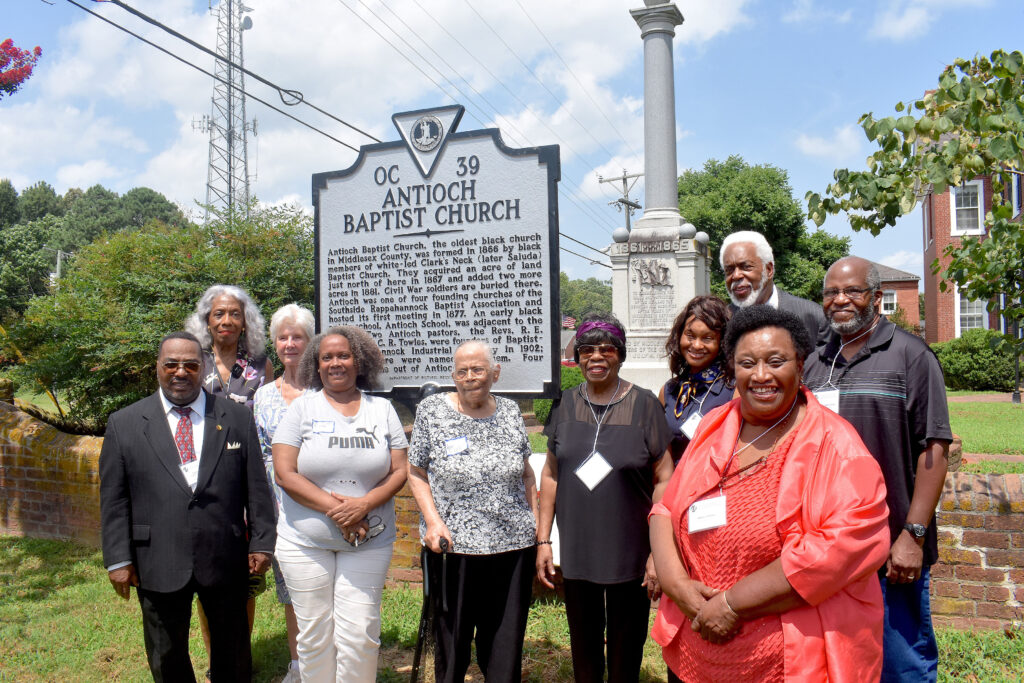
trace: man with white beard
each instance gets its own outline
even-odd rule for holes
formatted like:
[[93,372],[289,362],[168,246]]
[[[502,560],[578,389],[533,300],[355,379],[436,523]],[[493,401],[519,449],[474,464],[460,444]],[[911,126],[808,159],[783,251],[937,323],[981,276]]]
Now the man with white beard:
[[807,329],[811,339],[817,344],[823,343],[828,336],[829,328],[820,305],[789,293],[774,285],[774,258],[772,249],[763,235],[753,231],[741,231],[728,235],[723,241],[720,251],[720,261],[725,277],[725,282],[732,304],[731,309],[743,308],[756,304],[766,304],[780,310],[785,310],[799,317]]

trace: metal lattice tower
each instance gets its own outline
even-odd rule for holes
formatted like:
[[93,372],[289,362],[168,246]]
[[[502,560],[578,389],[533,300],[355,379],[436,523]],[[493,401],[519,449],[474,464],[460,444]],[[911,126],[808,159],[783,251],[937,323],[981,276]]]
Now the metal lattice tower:
[[251,18],[242,14],[251,10],[239,0],[221,0],[217,12],[218,17],[216,51],[223,59],[216,60],[214,72],[216,76],[211,103],[211,113],[193,126],[209,134],[209,154],[205,220],[209,222],[211,210],[216,215],[224,215],[234,207],[243,207],[247,215],[250,196],[250,180],[248,159],[247,138],[249,130],[256,136],[256,120],[247,123],[244,90],[244,73],[238,68],[243,66],[243,32],[252,26]]

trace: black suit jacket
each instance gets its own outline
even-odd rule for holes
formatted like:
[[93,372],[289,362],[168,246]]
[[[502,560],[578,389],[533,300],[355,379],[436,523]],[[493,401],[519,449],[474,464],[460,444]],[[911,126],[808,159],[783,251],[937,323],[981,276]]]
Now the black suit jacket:
[[114,413],[109,419],[99,461],[103,556],[105,567],[129,560],[135,565],[142,589],[167,593],[183,588],[193,576],[202,587],[248,579],[248,552],[273,552],[276,540],[274,503],[267,480],[254,422],[247,407],[206,394],[203,446],[196,489],[193,493],[180,470],[179,457],[159,395],[155,394]]
[[788,293],[776,285],[779,302],[779,309],[792,313],[801,319],[807,329],[814,346],[824,344],[829,337],[830,329],[821,305]]

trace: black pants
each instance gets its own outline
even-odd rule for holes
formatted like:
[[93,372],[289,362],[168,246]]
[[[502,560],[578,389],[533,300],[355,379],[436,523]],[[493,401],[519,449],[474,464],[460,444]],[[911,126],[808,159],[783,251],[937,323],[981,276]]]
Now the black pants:
[[435,642],[435,676],[437,683],[463,682],[471,659],[471,645],[475,637],[478,665],[488,683],[517,683],[521,680],[523,643],[532,591],[536,549],[532,546],[524,549],[491,555],[466,555],[449,553],[445,563],[440,554],[425,552],[434,612],[433,631]]
[[166,593],[137,589],[143,617],[144,640],[151,672],[156,683],[192,683],[196,680],[189,655],[188,641],[193,598],[197,593],[202,603],[210,628],[210,658],[211,680],[220,683],[250,683],[252,666],[246,607],[247,595],[247,583],[243,581],[212,587],[201,587],[193,579],[179,591]]
[[605,659],[605,639],[607,643],[608,683],[635,683],[639,678],[648,627],[651,602],[641,579],[619,584],[599,584],[581,580],[564,579],[565,605],[569,629],[575,682],[580,683],[599,683],[604,679]]

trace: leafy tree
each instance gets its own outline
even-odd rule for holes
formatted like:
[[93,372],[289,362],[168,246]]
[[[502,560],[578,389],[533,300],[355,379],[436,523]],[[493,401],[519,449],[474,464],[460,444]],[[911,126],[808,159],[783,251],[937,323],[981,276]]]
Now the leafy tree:
[[808,236],[804,223],[805,218],[801,205],[793,196],[786,171],[771,165],[750,165],[736,154],[722,162],[714,159],[707,161],[702,170],[685,172],[678,180],[679,208],[684,218],[710,237],[709,248],[714,264],[712,271],[712,288],[715,293],[725,296],[722,272],[718,263],[718,254],[723,239],[730,233],[743,230],[752,230],[762,233],[772,246],[776,262],[776,280],[783,288],[799,296],[814,299],[819,297],[825,271],[832,262],[848,253],[849,239],[831,236],[819,230]]
[[[937,258],[931,269],[952,281],[970,298],[988,301],[989,311],[998,311],[1019,326],[1024,320],[1024,230],[1011,220],[1013,212],[1003,191],[1012,178],[1011,171],[1019,170],[1024,150],[1024,55],[996,49],[989,57],[977,56],[971,60],[959,59],[942,69],[937,86],[911,105],[898,102],[895,108],[899,116],[876,118],[868,112],[859,121],[867,136],[879,148],[868,158],[868,171],[837,170],[824,195],[807,192],[809,215],[819,226],[828,215],[847,211],[852,228],[877,234],[910,211],[927,192],[945,193],[946,189],[978,175],[992,175],[994,194],[992,210],[985,215],[986,235],[981,238],[964,238],[960,247],[951,245],[944,250],[945,268]],[[1017,353],[1024,351],[1024,341],[1015,340]]]
[[574,317],[579,320],[587,313],[597,311],[611,312],[612,308],[612,291],[610,283],[593,277],[584,280],[580,279],[570,280],[564,272],[560,272],[560,306],[562,314]]
[[14,45],[13,40],[9,38],[0,43],[0,100],[5,95],[12,96],[32,74],[35,65],[42,52],[38,46],[31,50],[23,50]]
[[0,231],[0,320],[22,313],[33,296],[43,295],[48,291],[49,277],[54,260],[45,248],[48,236],[59,219],[49,216],[36,221],[12,226]]
[[61,210],[66,215],[75,203],[84,196],[84,192],[79,188],[69,188],[65,194],[61,198]]
[[138,187],[130,190],[121,197],[121,211],[128,226],[137,228],[141,227],[151,220],[157,220],[170,225],[182,225],[186,222],[184,216],[177,206],[160,193],[146,187]]
[[48,215],[62,216],[63,213],[60,200],[53,187],[44,181],[40,181],[23,190],[18,199],[18,208],[21,220],[25,222],[33,221]]
[[31,300],[22,320],[9,332],[29,361],[15,370],[20,379],[58,388],[67,398],[70,416],[94,421],[100,428],[110,413],[151,393],[155,389],[154,361],[158,340],[166,333],[180,328],[200,295],[209,285],[219,282],[241,285],[259,302],[266,317],[286,302],[313,303],[313,246],[310,219],[295,209],[259,209],[251,206],[249,219],[242,219],[242,211],[204,227],[187,224],[177,229],[155,221],[138,230],[126,230],[107,234],[78,251],[54,292]]
[[0,182],[0,229],[13,225],[19,221],[20,217],[20,213],[18,209],[18,194],[9,179],[3,178]]

